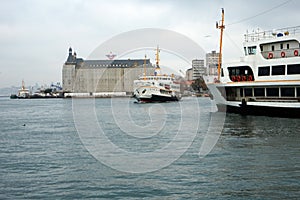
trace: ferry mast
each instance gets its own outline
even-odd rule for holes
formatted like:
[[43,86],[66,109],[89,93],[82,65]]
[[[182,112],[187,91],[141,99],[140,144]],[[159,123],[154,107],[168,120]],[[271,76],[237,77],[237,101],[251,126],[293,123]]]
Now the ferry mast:
[[222,58],[222,50],[223,34],[223,30],[225,29],[224,20],[224,10],[222,7],[222,15],[221,24],[220,26],[218,22],[216,22],[216,28],[221,30],[220,37],[220,44],[219,51],[218,66],[218,82],[220,79],[221,68]]
[[155,58],[156,62],[156,67],[159,67],[159,60],[160,62],[159,55],[160,50],[158,45],[156,51],[156,52],[155,56],[156,54],[156,60]]

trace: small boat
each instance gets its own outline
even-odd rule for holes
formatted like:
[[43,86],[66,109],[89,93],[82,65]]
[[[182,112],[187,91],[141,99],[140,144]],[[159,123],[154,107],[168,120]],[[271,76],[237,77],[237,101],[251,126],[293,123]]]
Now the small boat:
[[21,89],[18,90],[18,94],[11,94],[10,98],[13,99],[25,99],[30,97],[30,93],[28,88],[27,90],[25,87],[24,79],[22,82],[22,86]]
[[230,63],[223,63],[221,67],[222,44],[222,34],[224,27],[224,12],[223,10],[221,25],[216,27],[221,29],[220,54],[218,69],[218,75],[213,82],[206,83],[219,109],[224,111],[244,114],[291,117],[300,117],[300,59],[299,55],[300,49],[300,26],[280,29],[275,32],[275,30],[258,32],[249,34],[245,34],[244,51],[244,56],[239,61]]
[[133,97],[139,102],[145,103],[148,102],[160,102],[179,101],[181,98],[180,88],[180,84],[179,83],[175,81],[175,79],[174,75],[161,75],[160,73],[159,60],[159,49],[157,46],[156,61],[156,66],[155,70],[154,75],[146,76],[144,72],[144,76],[140,76],[138,80],[134,80],[134,90]]

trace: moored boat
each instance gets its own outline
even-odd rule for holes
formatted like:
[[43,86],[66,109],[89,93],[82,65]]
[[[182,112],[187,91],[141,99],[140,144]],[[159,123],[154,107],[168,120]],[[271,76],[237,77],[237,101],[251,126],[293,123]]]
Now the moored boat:
[[29,89],[26,89],[25,87],[25,83],[23,79],[21,89],[18,90],[18,94],[11,94],[10,98],[13,99],[24,99],[29,98],[30,94]]
[[[213,83],[206,83],[214,98],[219,110],[225,110],[229,112],[248,114],[273,116],[294,117],[300,117],[300,59],[299,55],[300,49],[300,26],[296,27],[285,28],[275,31],[265,31],[249,34],[245,34],[244,49],[244,56],[237,62],[226,63],[221,65],[221,56],[219,60],[218,76]],[[219,27],[222,31],[224,27],[224,12],[222,12],[222,23]],[[220,43],[220,57],[222,54],[222,43]]]

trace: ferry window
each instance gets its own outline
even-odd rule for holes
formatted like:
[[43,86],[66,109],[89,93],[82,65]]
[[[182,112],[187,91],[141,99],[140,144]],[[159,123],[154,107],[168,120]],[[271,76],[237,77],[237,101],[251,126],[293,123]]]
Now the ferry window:
[[289,44],[287,44],[287,49],[289,49]]
[[251,46],[253,47],[248,47],[248,53],[249,55],[253,55],[256,54],[256,46]]
[[280,49],[283,49],[283,44],[280,44]]
[[244,51],[245,55],[249,55],[247,53],[247,49],[248,48],[244,47]]
[[296,89],[297,93],[297,97],[300,97],[300,88],[299,87]]
[[243,97],[244,96],[244,92],[243,88],[240,88],[240,96]]
[[278,65],[276,66],[272,66],[272,75],[285,75],[285,65]]
[[263,47],[264,46],[260,45],[261,52],[263,52]]
[[258,76],[269,76],[270,74],[270,66],[265,66],[263,67],[259,67],[258,70]]
[[254,88],[254,96],[260,97],[258,96],[264,97],[265,95],[265,89],[263,88]]
[[267,96],[270,97],[278,97],[279,95],[279,88],[267,88]]
[[271,47],[273,52],[275,49],[274,45],[271,45],[273,46]]
[[281,88],[281,96],[284,97],[295,97],[295,88]]
[[252,97],[252,88],[246,88],[244,89],[245,97]]
[[287,74],[289,75],[296,74],[300,74],[300,64],[295,64],[291,65],[288,65],[287,68]]

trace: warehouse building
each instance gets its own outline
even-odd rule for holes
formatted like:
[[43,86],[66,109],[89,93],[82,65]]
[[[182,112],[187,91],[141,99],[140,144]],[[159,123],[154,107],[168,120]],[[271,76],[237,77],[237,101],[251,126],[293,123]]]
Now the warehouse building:
[[69,54],[67,59],[63,66],[62,73],[62,83],[64,92],[68,93],[83,93],[92,95],[96,93],[102,93],[100,94],[110,93],[125,93],[129,96],[133,91],[133,81],[146,72],[147,76],[154,73],[154,68],[149,59],[141,59],[107,60],[85,60],[81,58],[77,58],[76,52],[72,53],[72,48],[69,48]]

